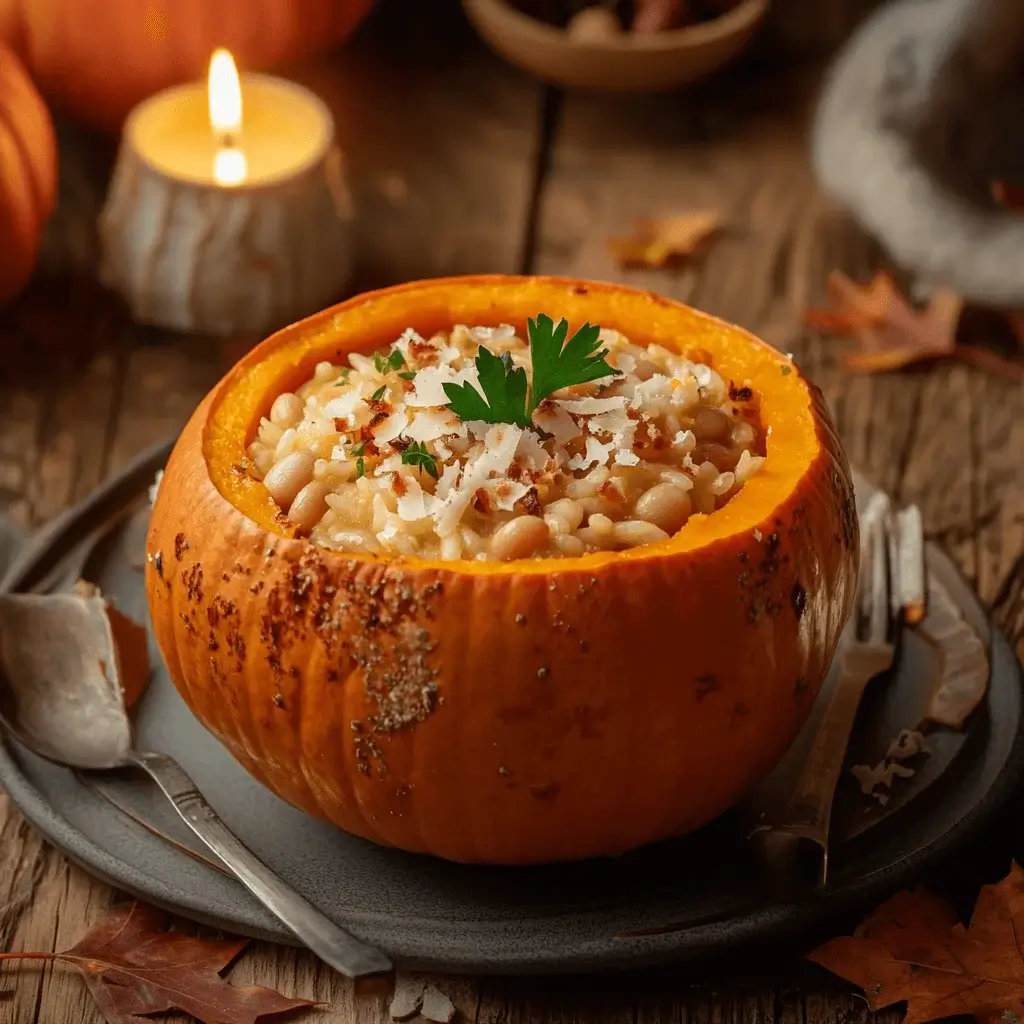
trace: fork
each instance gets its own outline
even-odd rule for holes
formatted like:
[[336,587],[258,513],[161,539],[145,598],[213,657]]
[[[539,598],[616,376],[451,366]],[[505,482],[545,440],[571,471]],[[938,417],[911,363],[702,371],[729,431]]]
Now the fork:
[[870,500],[861,521],[861,570],[859,576],[852,633],[840,653],[838,677],[788,801],[776,819],[755,829],[752,837],[760,842],[764,856],[775,866],[786,861],[792,866],[802,867],[811,854],[819,886],[826,885],[828,869],[828,838],[833,800],[856,714],[867,686],[876,677],[892,669],[902,608],[893,578],[899,567],[889,499],[879,491]]

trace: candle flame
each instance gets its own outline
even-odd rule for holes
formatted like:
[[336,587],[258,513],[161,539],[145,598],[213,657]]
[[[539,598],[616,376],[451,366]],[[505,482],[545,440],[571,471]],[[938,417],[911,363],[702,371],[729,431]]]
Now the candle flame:
[[219,184],[226,185],[238,185],[245,181],[247,174],[247,161],[245,155],[239,148],[222,148],[215,153],[213,173],[215,181]]
[[210,121],[213,131],[225,140],[240,130],[242,122],[242,102],[240,81],[235,63],[229,51],[219,47],[213,54],[210,63],[208,79],[208,96]]

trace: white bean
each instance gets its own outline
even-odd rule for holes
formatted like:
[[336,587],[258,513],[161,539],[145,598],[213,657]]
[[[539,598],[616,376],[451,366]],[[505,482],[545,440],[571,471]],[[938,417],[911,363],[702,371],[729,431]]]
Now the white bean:
[[591,514],[588,519],[588,527],[598,535],[604,537],[611,536],[614,524],[610,518],[601,514]]
[[297,494],[288,511],[288,517],[300,532],[308,533],[321,520],[328,508],[326,499],[328,492],[328,488],[323,482],[314,480],[304,486]]
[[285,393],[278,396],[272,405],[269,418],[271,423],[283,429],[296,426],[303,419],[304,405],[300,398],[295,393]]
[[649,490],[638,499],[634,512],[637,518],[651,524],[670,535],[675,533],[685,524],[691,513],[691,501],[688,493],[670,483],[660,483]]
[[610,549],[613,545],[613,536],[610,534],[606,535],[602,535],[590,527],[583,527],[576,531],[574,536],[581,541],[589,548],[594,548],[599,550]]
[[549,538],[549,528],[542,518],[531,516],[521,516],[507,522],[496,531],[491,539],[491,552],[494,557],[503,561],[509,561],[527,557],[547,545]]
[[628,547],[632,547],[667,540],[670,535],[653,524],[642,520],[631,520],[614,524],[613,531],[613,536],[616,543]]
[[582,540],[575,536],[565,535],[560,535],[555,537],[553,543],[557,550],[563,555],[569,557],[578,557],[583,555],[586,549]]
[[289,507],[303,487],[312,479],[315,462],[313,454],[308,451],[299,451],[291,454],[276,463],[264,478],[264,483],[276,503],[282,508]]
[[563,498],[554,501],[545,508],[545,514],[555,516],[564,521],[568,526],[570,530],[575,530],[582,522],[584,515],[584,510],[579,503],[568,498]]
[[331,535],[331,542],[333,546],[342,551],[356,553],[378,553],[380,549],[380,544],[372,534],[363,530],[338,530]]
[[732,425],[728,416],[719,409],[711,407],[701,407],[695,412],[693,430],[697,437],[703,440],[719,441],[729,437]]

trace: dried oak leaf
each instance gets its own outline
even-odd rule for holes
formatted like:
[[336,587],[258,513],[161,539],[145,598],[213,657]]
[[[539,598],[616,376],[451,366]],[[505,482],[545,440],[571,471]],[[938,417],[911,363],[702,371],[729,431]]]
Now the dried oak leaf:
[[[833,305],[829,308],[811,308],[804,312],[804,323],[823,333],[857,336],[861,348],[846,355],[847,365],[853,370],[869,373],[892,371],[920,362],[952,356],[975,365],[984,370],[1016,379],[1024,379],[1024,365],[989,348],[957,342],[957,334],[965,304],[961,296],[949,289],[937,289],[924,309],[916,309],[903,295],[887,272],[878,272],[865,286],[853,281],[842,272],[834,271],[827,278],[827,290]],[[1014,327],[1013,314],[1006,314],[1007,321]]]
[[69,950],[61,953],[0,954],[0,959],[49,959],[67,963],[80,971],[96,1003],[108,1024],[143,1024],[142,1016],[179,1008],[205,1024],[256,1024],[263,1017],[314,1005],[309,1001],[288,998],[268,988],[233,986],[219,976],[247,944],[248,940],[213,941],[164,930],[164,915],[146,906],[138,904],[114,913]]
[[661,268],[673,262],[695,255],[699,248],[722,228],[720,215],[713,211],[691,211],[658,218],[646,218],[635,221],[633,236],[607,240],[608,251],[620,266],[629,267]]
[[971,1015],[984,1024],[1002,1024],[1024,1018],[1024,871],[1014,863],[1008,876],[999,883],[982,888],[968,928],[958,923],[946,904],[924,893],[900,892],[870,915],[850,937],[834,939],[810,954],[808,958],[863,989],[872,1011],[902,1002],[908,1002],[904,1024],[917,1024],[957,1015]]

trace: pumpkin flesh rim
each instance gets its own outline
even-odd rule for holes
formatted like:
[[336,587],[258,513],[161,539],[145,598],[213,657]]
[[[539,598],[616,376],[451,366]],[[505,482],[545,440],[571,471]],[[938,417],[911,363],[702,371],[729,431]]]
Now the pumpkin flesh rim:
[[618,551],[506,562],[364,555],[321,548],[321,552],[355,562],[383,563],[474,575],[592,572],[608,564],[686,554],[770,524],[779,505],[797,491],[823,451],[810,383],[799,374],[791,360],[742,329],[664,297],[624,286],[565,278],[485,275],[424,280],[364,293],[276,332],[244,356],[214,389],[203,428],[202,449],[209,479],[225,501],[268,533],[285,539],[298,536],[262,484],[246,472],[247,446],[276,397],[309,379],[317,361],[340,358],[351,352],[369,352],[391,343],[409,326],[425,336],[457,324],[509,324],[524,332],[526,318],[544,311],[556,319],[566,315],[572,331],[586,320],[620,331],[636,345],[659,344],[674,350],[704,349],[713,356],[712,366],[728,381],[750,384],[759,402],[759,422],[766,435],[766,462],[723,507],[708,515],[695,513],[681,530],[667,540]]

